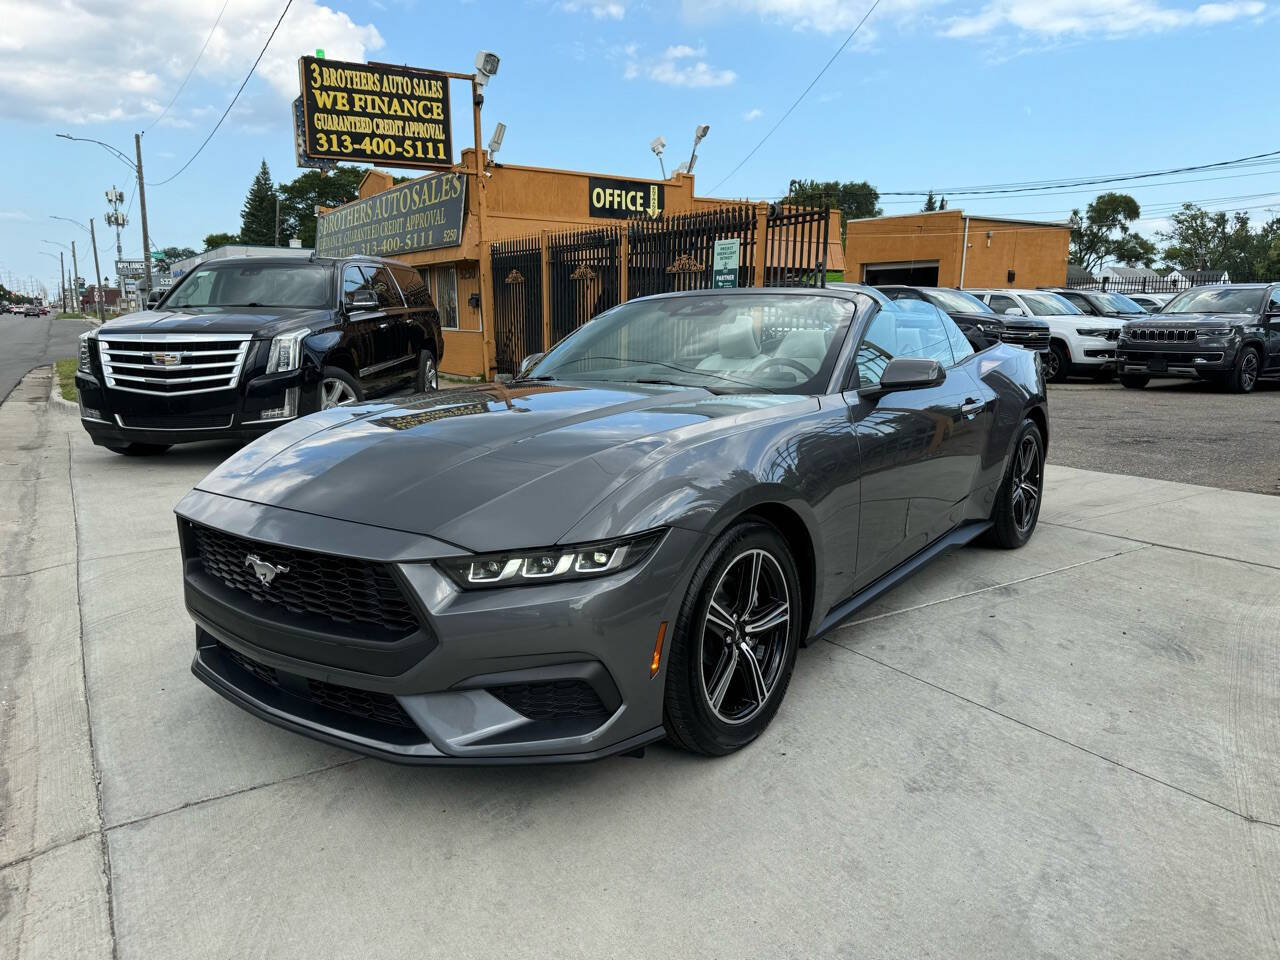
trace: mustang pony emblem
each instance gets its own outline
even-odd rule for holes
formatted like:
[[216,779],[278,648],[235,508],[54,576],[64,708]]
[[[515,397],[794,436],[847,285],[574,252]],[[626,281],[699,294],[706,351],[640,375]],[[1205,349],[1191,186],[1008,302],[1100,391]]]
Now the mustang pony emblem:
[[275,565],[262,560],[254,554],[248,554],[245,559],[245,565],[252,567],[255,574],[264,586],[269,586],[278,574],[288,573],[290,568],[285,565]]

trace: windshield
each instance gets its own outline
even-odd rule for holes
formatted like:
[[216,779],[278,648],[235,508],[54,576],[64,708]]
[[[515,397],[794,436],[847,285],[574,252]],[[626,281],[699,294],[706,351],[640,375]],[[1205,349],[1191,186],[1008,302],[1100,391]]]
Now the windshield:
[[527,378],[675,384],[702,387],[715,392],[819,393],[825,390],[841,341],[856,308],[851,301],[824,296],[788,295],[696,296],[635,301],[608,310],[560,343],[532,368]]
[[1146,312],[1138,303],[1125,296],[1113,293],[1096,292],[1092,295],[1103,307],[1106,312],[1121,314],[1140,314]]
[[1035,316],[1077,315],[1083,313],[1063,297],[1049,293],[1025,293],[1020,296]]
[[1192,289],[1184,292],[1164,306],[1160,312],[1164,314],[1224,313],[1260,313],[1265,288],[1207,288]]
[[328,306],[331,296],[330,270],[325,266],[305,262],[296,264],[211,264],[199,267],[189,274],[165,301],[165,308],[202,307],[271,307],[314,308]]
[[972,295],[959,291],[943,289],[935,289],[928,291],[927,295],[934,304],[949,313],[977,313],[994,314],[993,310],[985,303]]

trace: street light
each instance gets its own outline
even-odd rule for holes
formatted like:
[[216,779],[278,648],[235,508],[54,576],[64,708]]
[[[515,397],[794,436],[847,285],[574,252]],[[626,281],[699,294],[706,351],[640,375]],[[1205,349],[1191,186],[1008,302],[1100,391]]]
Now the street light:
[[88,234],[90,231],[88,227],[82,223],[74,219],[55,215],[50,215],[51,219],[59,220],[71,223],[77,226]]
[[690,158],[687,167],[687,172],[692,173],[696,160],[696,151],[699,144],[707,135],[710,129],[708,124],[700,124],[695,129],[695,136]]
[[123,152],[113,146],[102,141],[90,138],[82,138],[63,133],[57,133],[56,137],[72,141],[86,142],[96,144],[104,148],[136,172],[136,165]]
[[660,162],[660,169],[662,173],[662,179],[666,180],[665,165],[662,158],[666,143],[665,139],[661,136],[657,136],[649,145],[651,150]]

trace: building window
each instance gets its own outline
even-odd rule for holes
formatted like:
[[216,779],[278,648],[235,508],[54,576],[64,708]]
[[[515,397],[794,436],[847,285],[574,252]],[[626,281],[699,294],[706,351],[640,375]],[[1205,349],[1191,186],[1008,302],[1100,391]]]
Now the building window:
[[436,307],[439,313],[442,329],[458,329],[458,303],[456,266],[451,265],[433,268]]

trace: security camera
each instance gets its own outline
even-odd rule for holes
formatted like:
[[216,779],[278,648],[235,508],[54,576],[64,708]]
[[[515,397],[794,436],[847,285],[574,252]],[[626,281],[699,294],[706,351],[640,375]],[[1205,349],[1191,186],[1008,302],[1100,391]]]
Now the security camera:
[[492,77],[497,73],[500,61],[497,55],[488,51],[479,51],[476,56],[475,63],[477,85],[483,88]]
[[505,123],[499,122],[496,127],[492,136],[488,144],[487,150],[490,160],[498,152],[502,144],[506,128]]

